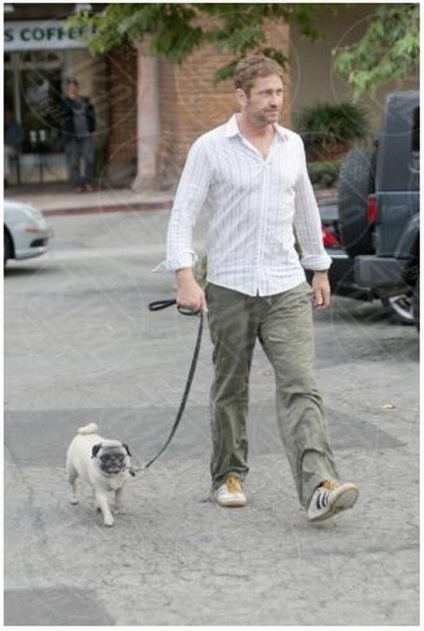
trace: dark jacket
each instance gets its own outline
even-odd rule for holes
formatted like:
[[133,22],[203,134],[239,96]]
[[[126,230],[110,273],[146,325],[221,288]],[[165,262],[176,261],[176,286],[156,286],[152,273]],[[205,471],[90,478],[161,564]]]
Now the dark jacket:
[[[76,132],[74,122],[74,110],[71,99],[66,97],[61,100],[60,106],[63,132],[66,137],[76,137]],[[84,103],[88,131],[91,135],[95,130],[95,115],[94,108],[90,101],[87,97],[79,97]]]

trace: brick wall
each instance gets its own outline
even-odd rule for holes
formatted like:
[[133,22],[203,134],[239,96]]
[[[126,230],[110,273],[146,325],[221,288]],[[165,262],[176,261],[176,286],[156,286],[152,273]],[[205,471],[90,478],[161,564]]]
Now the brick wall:
[[112,166],[121,163],[135,163],[137,156],[137,54],[133,46],[127,45],[107,56],[107,62],[109,81],[109,162]]
[[[194,53],[180,66],[172,66],[163,60],[160,67],[161,121],[162,136],[158,160],[158,170],[162,177],[177,177],[184,163],[189,147],[198,136],[210,129],[225,122],[237,108],[232,80],[214,84],[214,75],[217,69],[231,61],[231,56],[216,53],[212,47],[206,47]],[[288,56],[289,46],[289,28],[285,25],[270,25],[267,30],[268,34],[267,45],[281,48]],[[284,78],[284,102],[281,123],[290,127],[291,102],[289,72],[287,71]]]
[[230,61],[229,57],[217,54],[209,47],[205,47],[191,55],[189,59],[181,66],[171,66],[163,61],[161,65],[161,128],[164,142],[161,147],[161,152],[159,157],[160,169],[167,163],[172,172],[178,174],[185,160],[188,148],[198,136],[225,121],[233,112],[235,103],[232,84],[231,80],[215,85],[213,79],[215,71],[222,65]]
[[[224,122],[230,117],[237,107],[232,80],[214,84],[214,75],[217,69],[232,60],[232,56],[216,53],[212,47],[205,47],[194,53],[180,66],[175,66],[161,58],[159,66],[160,116],[161,138],[157,159],[158,181],[164,185],[176,180],[185,161],[188,149],[197,137],[208,130]],[[110,164],[135,163],[137,159],[137,64],[136,51],[130,47],[124,47],[119,53],[115,52],[108,57],[108,67],[110,82],[110,127],[109,148]],[[269,38],[267,45],[280,46],[288,55],[289,39],[288,27],[270,25],[268,30]],[[282,124],[290,125],[290,92],[289,73],[284,79],[285,93]]]

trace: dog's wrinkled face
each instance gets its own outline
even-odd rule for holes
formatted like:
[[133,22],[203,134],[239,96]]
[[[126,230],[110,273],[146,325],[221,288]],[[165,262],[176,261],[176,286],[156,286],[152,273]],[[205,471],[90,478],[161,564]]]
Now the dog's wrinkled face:
[[128,466],[128,457],[131,455],[128,448],[124,443],[122,446],[105,446],[100,443],[92,447],[92,457],[96,458],[100,469],[107,474],[117,474]]

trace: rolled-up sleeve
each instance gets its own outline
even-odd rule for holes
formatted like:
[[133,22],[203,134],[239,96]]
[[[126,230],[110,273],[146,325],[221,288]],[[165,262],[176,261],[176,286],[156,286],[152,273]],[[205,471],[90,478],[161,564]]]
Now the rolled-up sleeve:
[[330,256],[326,252],[323,244],[322,235],[321,220],[319,210],[307,170],[304,149],[301,141],[299,138],[299,157],[301,161],[300,171],[296,186],[295,207],[294,226],[301,252],[300,260],[303,267],[314,271],[328,269],[331,265],[332,261]]
[[167,234],[167,247],[166,260],[159,264],[153,271],[158,272],[171,271],[194,266],[198,258],[192,247],[193,228],[206,200],[211,182],[212,170],[203,138],[199,138],[193,145],[190,150],[180,179],[172,209]]

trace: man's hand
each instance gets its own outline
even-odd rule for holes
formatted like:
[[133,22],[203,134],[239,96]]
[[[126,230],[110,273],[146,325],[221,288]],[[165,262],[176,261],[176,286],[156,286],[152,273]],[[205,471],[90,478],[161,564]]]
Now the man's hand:
[[327,271],[316,271],[313,276],[312,283],[313,299],[313,303],[314,307],[321,310],[330,307],[330,285]]
[[176,271],[177,284],[177,294],[176,299],[178,307],[198,312],[207,312],[206,298],[204,292],[197,282],[191,268],[185,268]]

